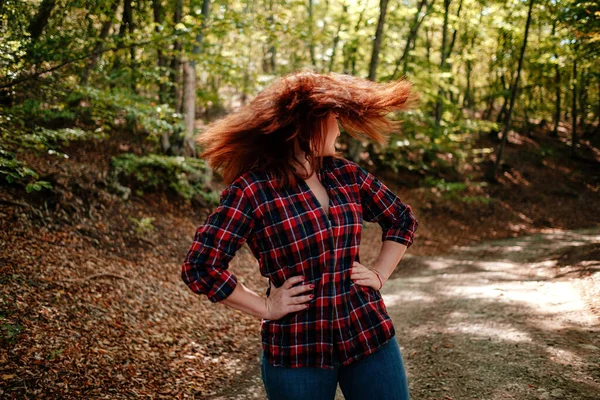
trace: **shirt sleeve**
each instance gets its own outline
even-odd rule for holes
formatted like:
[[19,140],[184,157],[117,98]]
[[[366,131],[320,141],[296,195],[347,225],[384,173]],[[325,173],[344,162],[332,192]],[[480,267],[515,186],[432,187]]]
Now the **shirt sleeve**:
[[391,240],[405,245],[408,247],[412,246],[414,235],[418,226],[418,222],[414,215],[410,206],[402,202],[400,198],[391,191],[388,187],[359,165],[355,163],[357,171],[357,178],[360,189],[360,194],[363,211],[363,220],[370,222],[376,222],[382,227],[382,241]]
[[255,224],[250,203],[239,186],[230,185],[221,192],[219,205],[196,230],[192,245],[184,261],[182,268],[182,279],[194,293],[206,295],[210,301],[214,303],[225,299],[233,292],[237,284],[237,277],[227,269],[237,250],[246,242],[253,231]]

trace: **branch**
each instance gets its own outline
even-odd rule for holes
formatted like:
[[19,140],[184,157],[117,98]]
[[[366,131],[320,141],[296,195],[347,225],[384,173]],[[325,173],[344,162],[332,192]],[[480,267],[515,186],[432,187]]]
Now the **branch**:
[[[0,84],[0,89],[8,88],[17,85],[46,73],[52,72],[74,62],[82,60],[93,56],[102,54],[111,51],[117,51],[122,49],[134,47],[153,43],[155,41],[151,39],[144,41],[121,45],[114,47],[96,50],[82,56],[67,60],[51,68],[37,72],[1,85]],[[188,33],[187,31],[182,31],[172,35],[173,38]]]

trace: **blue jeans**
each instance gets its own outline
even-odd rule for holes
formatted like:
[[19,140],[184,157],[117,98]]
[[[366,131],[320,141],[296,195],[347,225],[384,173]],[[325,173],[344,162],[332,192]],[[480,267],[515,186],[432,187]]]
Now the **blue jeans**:
[[309,367],[291,368],[271,365],[266,359],[261,348],[261,371],[263,383],[269,400],[334,400],[338,382],[346,400],[362,400],[367,399],[390,400],[409,400],[409,391],[407,379],[402,357],[395,335],[380,348],[365,357],[346,366],[341,366],[338,359],[334,358],[334,369],[323,369],[316,367]]

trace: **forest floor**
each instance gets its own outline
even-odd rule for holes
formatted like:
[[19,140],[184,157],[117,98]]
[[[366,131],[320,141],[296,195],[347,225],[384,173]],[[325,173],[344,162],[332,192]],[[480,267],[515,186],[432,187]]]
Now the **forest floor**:
[[[441,256],[424,256],[407,254],[382,290],[383,299],[394,323],[409,382],[411,399],[561,399],[600,399],[600,316],[592,310],[600,292],[600,226],[596,228],[494,240],[456,248],[452,253]],[[212,399],[266,399],[257,359],[245,374]],[[367,228],[373,237],[377,237],[377,226]],[[345,399],[338,384],[336,400]],[[556,262],[567,257],[568,263]]]
[[[57,219],[57,213],[43,209],[43,199],[14,191],[0,191],[0,340],[0,398],[235,398],[264,397],[259,374],[260,320],[192,293],[181,280],[181,266],[196,229],[210,211],[187,205],[172,197],[154,193],[124,201],[101,189],[111,150],[83,146],[66,149],[71,162],[51,172],[52,163],[31,157],[36,169],[55,174],[68,192],[70,208]],[[569,159],[566,141],[541,135],[535,139],[511,134],[505,154],[507,166],[497,185],[481,185],[481,166],[473,161],[466,190],[450,195],[434,187],[397,187],[386,173],[378,174],[414,211],[420,225],[414,242],[381,292],[394,323],[406,366],[413,399],[595,399],[600,397],[600,231],[599,194],[600,156],[596,146],[583,142],[580,152],[589,161]],[[256,261],[245,245],[231,263],[231,269],[246,286],[264,295],[268,283],[257,271]],[[380,237],[378,225],[366,223],[361,244],[361,261],[366,264],[375,259]],[[131,218],[153,217],[154,232],[138,233]],[[483,138],[476,147],[487,148],[493,145]],[[407,183],[413,176],[399,177]]]

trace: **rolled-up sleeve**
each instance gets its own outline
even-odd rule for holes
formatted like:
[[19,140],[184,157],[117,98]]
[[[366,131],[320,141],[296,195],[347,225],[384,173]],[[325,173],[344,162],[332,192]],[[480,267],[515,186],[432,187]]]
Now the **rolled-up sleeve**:
[[418,226],[418,222],[414,215],[410,206],[403,203],[399,197],[391,191],[388,187],[359,165],[354,163],[357,170],[357,182],[360,188],[360,194],[363,211],[363,219],[369,222],[376,222],[382,227],[382,241],[389,240],[401,243],[409,247],[412,245],[414,236]]
[[251,205],[240,187],[232,184],[223,190],[220,197],[220,203],[216,210],[209,215],[204,223],[197,228],[192,245],[183,263],[181,276],[183,280],[194,293],[206,295],[210,301],[214,303],[225,299],[233,292],[237,284],[237,277],[228,268],[229,264],[236,252],[246,241],[252,233],[254,228],[254,221]]

